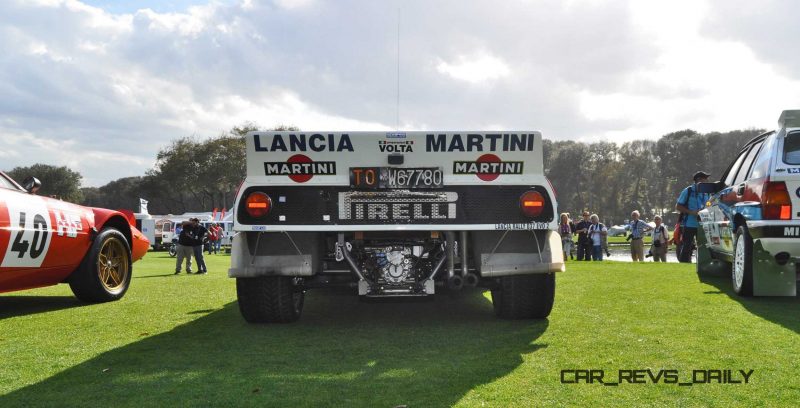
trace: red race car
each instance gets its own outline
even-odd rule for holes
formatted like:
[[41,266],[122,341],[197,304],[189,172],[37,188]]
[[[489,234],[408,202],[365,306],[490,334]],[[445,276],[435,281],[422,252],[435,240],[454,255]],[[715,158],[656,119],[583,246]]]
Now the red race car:
[[136,227],[133,213],[81,206],[50,198],[35,195],[41,184],[36,178],[25,179],[24,188],[0,171],[0,293],[64,283],[68,283],[76,297],[87,302],[104,302],[120,299],[128,289],[132,274],[132,263],[144,256],[150,243]]

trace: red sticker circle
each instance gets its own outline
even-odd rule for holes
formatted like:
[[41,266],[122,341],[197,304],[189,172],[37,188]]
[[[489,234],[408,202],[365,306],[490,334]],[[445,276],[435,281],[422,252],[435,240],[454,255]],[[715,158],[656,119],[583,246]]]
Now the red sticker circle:
[[[297,154],[290,157],[287,161],[287,163],[311,163],[314,161],[310,158],[302,154]],[[288,176],[292,180],[298,183],[303,183],[309,181],[313,176],[313,174],[293,174]]]
[[[476,161],[478,163],[500,163],[503,161],[499,157],[493,154],[484,154],[479,157]],[[476,174],[479,179],[486,181],[492,181],[498,178],[500,174],[498,173],[480,173],[480,171]]]

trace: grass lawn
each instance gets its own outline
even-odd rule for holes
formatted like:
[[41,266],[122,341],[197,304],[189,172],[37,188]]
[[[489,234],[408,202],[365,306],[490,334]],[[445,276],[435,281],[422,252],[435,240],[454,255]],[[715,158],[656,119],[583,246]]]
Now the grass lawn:
[[[309,291],[303,316],[297,324],[252,326],[242,321],[237,308],[234,281],[226,277],[228,256],[208,256],[209,276],[172,275],[173,259],[156,252],[137,264],[131,288],[122,301],[95,305],[77,303],[66,285],[0,295],[0,406],[309,406],[424,407],[447,406],[795,406],[800,398],[800,337],[800,301],[774,297],[742,300],[734,296],[723,277],[698,280],[692,265],[570,262],[567,271],[558,275],[556,304],[548,321],[505,321],[494,318],[488,295],[475,291],[418,302],[361,303],[351,294]],[[626,369],[678,369],[681,381],[689,380],[694,369],[754,370],[749,384],[622,384],[614,388],[597,384],[560,384],[562,369],[605,369],[607,379]]]

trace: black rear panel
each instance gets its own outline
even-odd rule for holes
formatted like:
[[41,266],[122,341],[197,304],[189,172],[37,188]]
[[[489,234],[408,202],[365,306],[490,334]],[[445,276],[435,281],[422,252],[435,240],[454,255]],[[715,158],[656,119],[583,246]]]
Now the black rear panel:
[[[380,225],[403,224],[481,224],[551,222],[555,216],[552,202],[544,187],[538,186],[447,186],[437,191],[355,191],[348,187],[300,187],[296,186],[270,187],[251,187],[245,190],[237,208],[237,222],[247,225]],[[244,209],[245,198],[254,191],[262,191],[270,196],[273,207],[267,216],[262,219],[252,219]],[[540,216],[532,219],[521,214],[519,199],[521,195],[529,190],[538,191],[545,197],[545,205]]]

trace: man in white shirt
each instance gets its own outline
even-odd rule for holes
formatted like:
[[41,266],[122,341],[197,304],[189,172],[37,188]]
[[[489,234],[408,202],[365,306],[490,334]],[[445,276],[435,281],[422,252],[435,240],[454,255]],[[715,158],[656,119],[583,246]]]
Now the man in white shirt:
[[599,218],[597,214],[592,214],[590,218],[592,225],[588,229],[588,234],[592,241],[593,246],[592,249],[592,261],[602,261],[602,236],[607,235],[607,228],[603,224],[599,223]]
[[640,220],[640,214],[637,209],[631,213],[630,230],[630,236],[628,237],[631,241],[630,245],[632,261],[637,261],[644,262],[644,253],[643,238],[646,232],[652,230],[645,222]]

